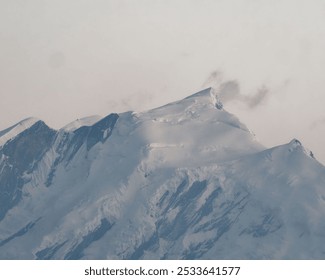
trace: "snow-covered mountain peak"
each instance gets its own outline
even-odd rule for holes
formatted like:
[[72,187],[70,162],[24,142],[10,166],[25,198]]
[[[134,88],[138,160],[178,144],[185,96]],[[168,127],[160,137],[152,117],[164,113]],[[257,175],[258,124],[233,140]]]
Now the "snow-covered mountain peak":
[[220,111],[223,107],[223,105],[219,99],[217,93],[216,89],[209,87],[185,98],[184,100],[189,100],[187,99],[194,100],[195,100],[195,102],[206,105],[211,105],[211,104],[218,109],[220,109]]
[[11,134],[13,138],[0,148],[0,259],[218,259],[323,259],[325,250],[325,170],[302,145],[299,140],[294,139],[289,143],[268,149],[259,144],[243,123],[218,104],[218,90],[208,88],[184,99],[141,113],[127,112],[119,114],[110,114],[99,120],[95,117],[78,120],[58,131],[53,130],[40,121],[29,119],[0,133],[0,137]]
[[[173,102],[161,107],[141,113],[137,113],[134,115],[137,125],[131,127],[136,127],[136,131],[141,131],[141,137],[148,148],[149,158],[155,162],[154,158],[159,158],[164,165],[178,166],[183,162],[188,166],[207,164],[222,161],[226,161],[245,154],[262,150],[264,147],[257,142],[246,126],[239,121],[235,116],[223,109],[214,89],[208,88],[178,101]],[[139,134],[133,133],[131,137]],[[121,121],[125,118],[121,115]],[[191,160],[195,156],[195,161]]]
[[31,117],[27,118],[19,122],[18,125],[29,127],[36,123],[36,122],[40,121],[40,119],[35,117]]
[[6,142],[14,138],[22,132],[27,129],[34,125],[36,123],[40,121],[40,119],[32,117],[28,118],[27,118],[8,128],[2,131],[0,131],[0,147],[4,145]]
[[308,149],[304,147],[300,141],[294,138],[294,139],[290,141],[287,145],[289,149],[290,152],[296,151],[300,151],[302,152],[309,157],[315,159],[313,152]]
[[[309,149],[305,148],[299,140],[294,139],[289,142],[285,144],[277,146],[264,150],[259,153],[252,155],[246,158],[254,161],[257,157],[261,162],[257,165],[263,166],[263,162],[272,162],[279,172],[284,169],[288,170],[291,169],[297,171],[303,166],[307,169],[313,168],[316,166],[322,166],[315,158],[313,153]],[[249,165],[254,163],[250,162]],[[305,167],[309,166],[308,168]]]
[[289,145],[293,148],[295,148],[299,146],[302,146],[302,144],[299,140],[294,138],[294,139],[289,142]]
[[139,114],[143,116],[145,115],[149,118],[164,120],[164,122],[176,123],[180,123],[184,121],[189,121],[191,122],[195,120],[202,121],[202,122],[209,121],[215,122],[218,121],[234,121],[237,123],[233,126],[239,126],[244,129],[249,130],[243,125],[239,121],[236,117],[222,109],[223,106],[218,97],[215,90],[212,88],[208,88],[198,92],[185,98]]

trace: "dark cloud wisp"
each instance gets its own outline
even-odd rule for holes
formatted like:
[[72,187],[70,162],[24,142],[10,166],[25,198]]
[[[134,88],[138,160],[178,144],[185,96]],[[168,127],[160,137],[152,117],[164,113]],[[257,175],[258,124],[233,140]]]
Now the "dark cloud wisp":
[[235,101],[239,101],[245,104],[248,108],[252,109],[257,107],[265,101],[269,95],[270,91],[266,86],[262,86],[258,89],[256,93],[252,95],[245,95],[241,94],[240,89],[240,85],[238,81],[234,80],[230,80],[223,82],[222,72],[218,71],[213,71],[204,83],[202,87],[212,87],[216,89],[218,93],[220,100],[224,103]]

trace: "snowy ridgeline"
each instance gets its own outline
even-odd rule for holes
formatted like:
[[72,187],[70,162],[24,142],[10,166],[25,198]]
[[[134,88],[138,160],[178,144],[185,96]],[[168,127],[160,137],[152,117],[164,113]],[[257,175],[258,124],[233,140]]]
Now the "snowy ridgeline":
[[57,131],[50,128],[41,120],[27,119],[12,127],[0,132],[0,259],[325,259],[325,169],[298,140],[266,150],[236,117],[225,111],[214,90],[207,89],[181,100],[143,113],[128,112],[120,114],[111,114],[104,118],[96,116],[78,120]]

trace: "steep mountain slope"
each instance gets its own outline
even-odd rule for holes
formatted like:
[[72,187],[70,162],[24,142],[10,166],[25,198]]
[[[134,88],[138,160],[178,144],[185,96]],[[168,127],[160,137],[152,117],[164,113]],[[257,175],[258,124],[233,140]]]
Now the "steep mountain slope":
[[96,117],[79,120],[58,131],[51,130],[40,120],[7,138],[0,149],[0,259],[163,259],[291,259],[325,259],[325,169],[298,140],[270,149],[265,149],[238,119],[224,110],[214,90],[209,88],[179,101],[142,113],[128,112],[120,114],[111,114],[100,120]]
[[2,131],[0,131],[0,147],[2,147],[5,143],[14,138],[25,130],[29,128],[39,121],[38,119],[34,118],[28,118]]

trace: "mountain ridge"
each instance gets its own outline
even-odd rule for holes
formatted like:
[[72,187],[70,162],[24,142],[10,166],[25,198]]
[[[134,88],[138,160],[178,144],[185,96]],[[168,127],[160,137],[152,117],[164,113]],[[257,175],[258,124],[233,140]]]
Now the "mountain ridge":
[[325,237],[325,169],[296,138],[286,144],[267,149],[257,141],[247,127],[220,105],[216,91],[209,88],[183,99],[143,112],[112,113],[98,120],[94,118],[78,121],[66,129],[53,130],[40,120],[5,143],[0,149],[0,259],[325,259]]

